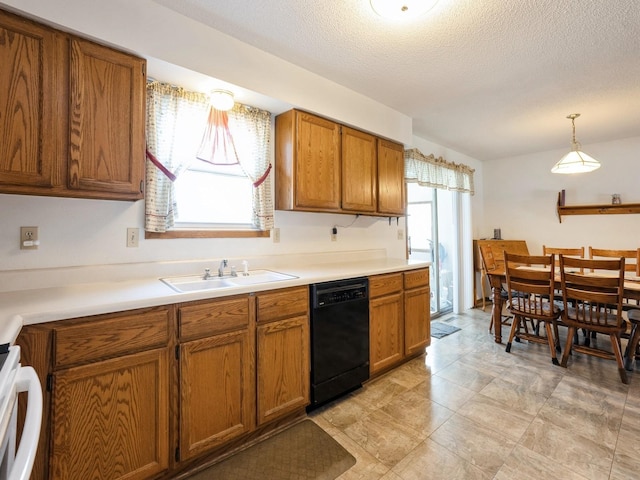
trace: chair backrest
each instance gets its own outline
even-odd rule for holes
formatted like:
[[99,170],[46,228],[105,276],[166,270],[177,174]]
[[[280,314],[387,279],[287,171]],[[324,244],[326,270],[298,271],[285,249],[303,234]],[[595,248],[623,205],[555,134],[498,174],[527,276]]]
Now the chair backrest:
[[554,279],[554,270],[555,258],[553,254],[546,256],[536,256],[504,253],[505,270],[510,311],[515,314],[519,314],[531,318],[547,318],[553,315],[553,309],[548,308],[548,300],[553,298],[555,286]]
[[[571,306],[576,315],[571,315],[581,328],[586,328],[610,325],[613,317],[617,326],[622,325],[622,310],[624,287],[624,278],[625,260],[623,256],[616,259],[582,259],[560,255],[561,287],[565,311]],[[581,268],[584,272],[597,272],[595,273],[580,273]]]
[[589,249],[589,259],[596,259],[597,257],[604,258],[625,258],[625,271],[630,272],[634,272],[635,274],[640,276],[640,248],[636,249],[623,250],[605,249],[598,249],[590,246]]
[[558,268],[559,266],[559,255],[572,256],[580,258],[585,258],[585,247],[573,248],[568,248],[548,247],[545,245],[543,245],[543,255],[555,254],[555,263]]

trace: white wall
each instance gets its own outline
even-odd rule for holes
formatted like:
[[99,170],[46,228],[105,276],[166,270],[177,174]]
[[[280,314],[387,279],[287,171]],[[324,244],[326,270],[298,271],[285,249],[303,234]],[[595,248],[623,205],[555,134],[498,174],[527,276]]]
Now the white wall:
[[600,161],[603,166],[594,172],[576,175],[551,174],[550,169],[570,148],[530,155],[484,162],[483,166],[484,188],[484,219],[479,226],[477,238],[492,238],[494,228],[501,228],[503,239],[526,239],[531,253],[537,252],[541,253],[543,244],[557,247],[592,246],[600,248],[638,248],[640,244],[640,215],[608,215],[564,216],[560,224],[556,212],[557,193],[564,188],[566,192],[566,204],[610,204],[612,193],[620,193],[623,203],[640,203],[640,162],[637,155],[640,150],[640,136],[609,142],[583,145],[582,150]]

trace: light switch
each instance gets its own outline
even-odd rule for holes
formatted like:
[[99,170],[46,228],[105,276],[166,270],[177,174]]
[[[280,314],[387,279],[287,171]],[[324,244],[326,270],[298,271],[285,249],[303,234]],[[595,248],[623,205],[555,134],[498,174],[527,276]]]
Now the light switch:
[[127,244],[126,242],[127,247],[138,247],[139,245],[139,228],[127,228]]

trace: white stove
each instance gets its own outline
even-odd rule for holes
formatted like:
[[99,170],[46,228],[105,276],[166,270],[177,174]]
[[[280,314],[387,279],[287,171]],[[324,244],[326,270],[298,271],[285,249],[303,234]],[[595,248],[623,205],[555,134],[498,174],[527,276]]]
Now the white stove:
[[[43,401],[41,385],[35,370],[31,367],[25,367],[20,365],[20,346],[4,343],[0,345],[0,480],[29,480],[36,452],[41,426]],[[16,445],[17,431],[17,408],[18,394],[22,392],[27,392],[27,412],[19,446]]]

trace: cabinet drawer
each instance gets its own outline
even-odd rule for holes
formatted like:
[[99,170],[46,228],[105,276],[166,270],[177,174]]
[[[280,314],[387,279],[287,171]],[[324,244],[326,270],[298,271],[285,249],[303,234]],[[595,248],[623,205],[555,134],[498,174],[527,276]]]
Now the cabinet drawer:
[[272,292],[257,294],[257,319],[258,323],[263,323],[283,318],[299,315],[307,315],[309,307],[309,291],[307,286],[278,290]]
[[108,358],[153,348],[166,346],[169,339],[169,309],[162,307],[150,309],[91,317],[87,319],[75,319],[54,328],[55,341],[54,346],[54,367],[57,368],[90,362],[100,359]]
[[404,288],[407,289],[415,288],[429,285],[429,268],[424,268],[426,269],[422,269],[406,272],[404,274]]
[[184,305],[179,307],[179,334],[181,340],[187,340],[209,336],[216,334],[240,329],[248,327],[250,314],[249,297],[245,295],[218,300]]
[[393,273],[391,274],[377,275],[369,278],[369,294],[371,298],[377,297],[400,291],[403,289],[403,280],[402,273]]

